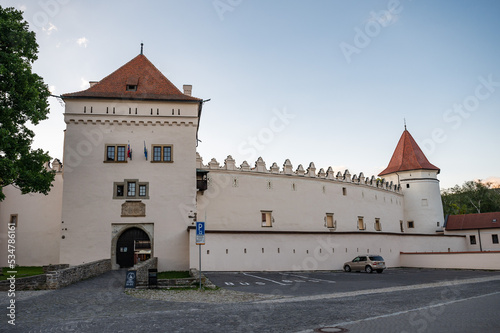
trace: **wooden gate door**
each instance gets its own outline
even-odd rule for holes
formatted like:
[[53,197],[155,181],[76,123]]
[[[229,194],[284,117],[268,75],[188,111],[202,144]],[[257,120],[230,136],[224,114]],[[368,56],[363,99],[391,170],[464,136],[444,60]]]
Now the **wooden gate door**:
[[134,266],[134,241],[150,241],[149,237],[146,232],[136,227],[131,228],[122,233],[117,242],[116,251],[116,256],[117,264],[120,265],[120,268],[126,268]]

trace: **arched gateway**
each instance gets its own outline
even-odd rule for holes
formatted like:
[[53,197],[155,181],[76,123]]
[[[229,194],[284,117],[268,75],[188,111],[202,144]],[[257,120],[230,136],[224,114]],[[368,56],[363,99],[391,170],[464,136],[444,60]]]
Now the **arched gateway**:
[[125,230],[118,238],[116,246],[116,263],[121,268],[126,268],[131,267],[139,261],[148,260],[151,256],[151,241],[147,233],[141,229],[136,227],[132,227]]

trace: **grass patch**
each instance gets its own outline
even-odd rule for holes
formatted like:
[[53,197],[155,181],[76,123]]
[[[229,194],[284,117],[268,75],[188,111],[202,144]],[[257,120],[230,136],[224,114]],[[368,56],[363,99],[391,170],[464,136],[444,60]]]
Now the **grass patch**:
[[17,271],[17,274],[15,274],[16,278],[19,278],[44,274],[43,269],[41,266],[19,266],[14,269],[11,269],[7,267],[3,267],[2,270],[2,275],[0,275],[0,280],[7,280],[10,276],[11,275],[6,272],[11,271]]
[[192,277],[189,275],[189,271],[168,271],[164,272],[160,272],[157,274],[157,278],[160,279],[176,279],[187,278]]

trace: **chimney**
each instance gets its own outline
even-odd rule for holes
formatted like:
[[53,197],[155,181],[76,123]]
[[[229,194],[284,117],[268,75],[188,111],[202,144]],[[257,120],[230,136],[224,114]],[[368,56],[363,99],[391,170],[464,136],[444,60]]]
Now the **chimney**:
[[92,87],[98,83],[100,82],[98,81],[89,81],[90,88],[91,87]]
[[192,90],[192,85],[183,85],[184,94],[190,96],[191,96]]

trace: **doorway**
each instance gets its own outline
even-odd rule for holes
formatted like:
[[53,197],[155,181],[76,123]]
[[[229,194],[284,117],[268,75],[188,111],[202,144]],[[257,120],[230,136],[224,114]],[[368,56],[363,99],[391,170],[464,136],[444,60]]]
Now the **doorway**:
[[147,233],[143,230],[135,226],[124,231],[117,240],[116,251],[116,263],[122,268],[126,268],[133,267],[137,262],[149,259],[151,256],[151,241]]

